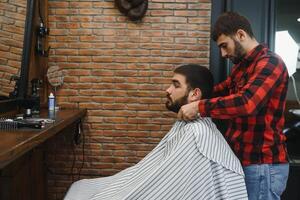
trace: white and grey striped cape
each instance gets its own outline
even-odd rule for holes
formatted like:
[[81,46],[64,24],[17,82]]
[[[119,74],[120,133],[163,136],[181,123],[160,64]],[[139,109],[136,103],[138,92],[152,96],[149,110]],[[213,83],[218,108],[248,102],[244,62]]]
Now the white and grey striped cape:
[[231,150],[223,137],[212,122],[210,118],[201,118],[191,122],[177,121],[169,132],[153,150],[143,159],[139,163],[112,176],[108,177],[92,179],[84,179],[73,183],[66,195],[64,200],[151,200],[207,200],[222,199],[238,200],[247,199],[247,193],[244,180],[244,176],[240,162]]

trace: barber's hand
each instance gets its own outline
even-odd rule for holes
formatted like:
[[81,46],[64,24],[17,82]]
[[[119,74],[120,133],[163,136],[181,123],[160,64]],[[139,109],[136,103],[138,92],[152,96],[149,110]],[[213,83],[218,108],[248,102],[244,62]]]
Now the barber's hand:
[[181,108],[178,113],[177,118],[178,116],[178,119],[187,121],[196,119],[198,116],[197,117],[198,111],[198,107],[199,101],[195,101],[195,102],[190,103],[183,106]]

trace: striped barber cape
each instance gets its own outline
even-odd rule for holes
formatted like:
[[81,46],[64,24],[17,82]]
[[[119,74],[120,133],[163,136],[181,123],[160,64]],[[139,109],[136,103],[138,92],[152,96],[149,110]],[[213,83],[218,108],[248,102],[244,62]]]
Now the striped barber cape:
[[148,155],[135,165],[109,177],[90,179],[84,179],[73,183],[66,195],[64,200],[169,200],[207,200],[220,199],[237,200],[248,199],[244,179],[243,171],[239,161],[232,151],[227,143],[210,118],[200,118],[191,122],[177,121],[161,141]]

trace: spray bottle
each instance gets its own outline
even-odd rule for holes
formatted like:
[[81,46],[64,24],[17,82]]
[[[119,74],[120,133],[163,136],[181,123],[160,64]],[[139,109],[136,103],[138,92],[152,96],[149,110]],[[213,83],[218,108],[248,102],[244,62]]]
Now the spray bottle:
[[54,97],[53,93],[50,93],[49,97],[48,98],[48,107],[49,111],[54,111],[55,109],[55,95]]

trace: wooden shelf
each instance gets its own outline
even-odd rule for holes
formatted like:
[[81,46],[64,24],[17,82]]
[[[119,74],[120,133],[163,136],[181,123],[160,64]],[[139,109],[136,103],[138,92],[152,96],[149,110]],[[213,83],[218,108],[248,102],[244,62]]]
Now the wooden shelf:
[[[31,129],[25,128],[12,131],[0,131],[0,169],[4,168],[4,167],[24,154],[29,151],[41,144],[48,139],[52,137],[70,125],[84,117],[87,111],[83,109],[79,110],[60,110],[55,113],[55,122],[52,124],[47,124],[45,128],[39,129]],[[48,118],[48,111],[42,110],[40,117],[43,118]]]

